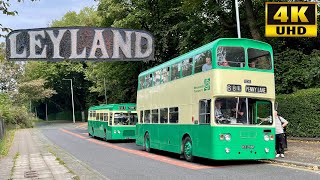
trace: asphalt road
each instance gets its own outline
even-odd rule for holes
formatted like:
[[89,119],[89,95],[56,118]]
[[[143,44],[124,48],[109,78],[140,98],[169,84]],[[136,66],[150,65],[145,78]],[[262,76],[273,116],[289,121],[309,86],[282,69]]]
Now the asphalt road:
[[144,152],[140,146],[136,146],[135,142],[106,142],[102,140],[90,138],[87,133],[86,129],[78,128],[71,124],[47,124],[39,126],[44,135],[51,141],[62,148],[106,177],[110,179],[128,179],[132,180],[153,179],[172,179],[176,180],[181,179],[213,179],[217,180],[221,179],[225,180],[229,179],[264,180],[276,179],[287,180],[302,180],[300,179],[316,180],[320,179],[319,171],[314,171],[289,167],[280,166],[263,162],[255,161],[216,161],[198,158],[193,164],[179,159],[179,155],[174,154],[161,151],[154,151],[151,153]]

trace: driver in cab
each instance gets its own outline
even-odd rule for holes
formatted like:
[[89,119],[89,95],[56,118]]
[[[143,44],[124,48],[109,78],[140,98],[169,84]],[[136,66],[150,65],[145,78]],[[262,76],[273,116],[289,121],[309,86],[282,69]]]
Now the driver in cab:
[[222,104],[221,100],[216,100],[215,105],[215,118],[217,119],[221,119],[223,117],[223,113],[221,112],[221,108]]

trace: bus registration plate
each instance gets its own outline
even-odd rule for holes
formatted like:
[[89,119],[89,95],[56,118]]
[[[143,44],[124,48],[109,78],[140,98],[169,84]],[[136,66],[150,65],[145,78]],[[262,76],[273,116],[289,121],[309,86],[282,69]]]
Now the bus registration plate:
[[254,146],[252,145],[242,145],[242,149],[254,149]]

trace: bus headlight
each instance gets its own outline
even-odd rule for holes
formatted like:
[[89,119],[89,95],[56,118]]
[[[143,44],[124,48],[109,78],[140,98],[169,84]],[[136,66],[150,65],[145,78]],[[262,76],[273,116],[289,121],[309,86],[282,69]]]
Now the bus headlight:
[[269,137],[266,133],[264,136],[264,140],[267,141],[269,141]]
[[228,153],[230,153],[230,149],[229,148],[225,148],[225,152]]
[[224,136],[226,141],[230,141],[231,139],[231,134],[225,134],[225,136]]
[[114,130],[114,134],[116,134],[116,130]]
[[120,134],[120,130],[118,130],[118,134]]

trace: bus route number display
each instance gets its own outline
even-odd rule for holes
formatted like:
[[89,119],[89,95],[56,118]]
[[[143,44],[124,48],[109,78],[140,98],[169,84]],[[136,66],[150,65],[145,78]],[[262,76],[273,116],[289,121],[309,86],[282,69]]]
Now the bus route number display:
[[267,87],[263,86],[251,86],[247,85],[245,88],[246,92],[249,93],[257,93],[266,94],[267,92]]
[[232,84],[228,84],[227,87],[227,91],[230,92],[241,92],[242,88],[241,90],[241,85]]

